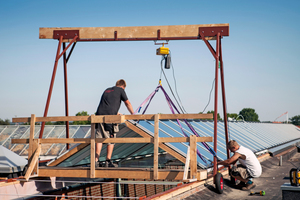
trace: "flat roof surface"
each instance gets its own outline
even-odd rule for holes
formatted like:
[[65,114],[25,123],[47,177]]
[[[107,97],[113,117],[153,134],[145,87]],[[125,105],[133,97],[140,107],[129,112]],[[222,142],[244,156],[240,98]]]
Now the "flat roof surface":
[[[212,182],[208,182],[207,186],[203,186],[203,190],[200,191],[184,199],[187,199],[185,200],[204,199],[224,200],[240,199],[268,199],[277,200],[282,199],[282,193],[281,186],[285,183],[290,183],[289,177],[289,173],[292,168],[300,167],[300,153],[297,153],[288,160],[288,155],[283,156],[283,161],[282,166],[279,166],[279,157],[272,157],[262,162],[261,163],[263,171],[261,177],[253,179],[253,181],[256,185],[256,187],[249,191],[244,191],[237,189],[230,185],[228,177],[224,177],[224,181],[225,185],[223,194],[217,194],[215,191],[215,186]],[[266,191],[265,192],[265,196],[260,196],[258,195],[254,196],[250,196],[250,191],[257,192],[262,190]]]

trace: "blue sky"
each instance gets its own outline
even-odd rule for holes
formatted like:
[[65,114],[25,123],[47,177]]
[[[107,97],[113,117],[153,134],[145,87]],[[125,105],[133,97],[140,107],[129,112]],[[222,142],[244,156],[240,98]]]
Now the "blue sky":
[[[207,24],[230,23],[230,36],[222,39],[227,107],[229,113],[238,113],[244,108],[254,108],[261,121],[272,121],[288,110],[288,117],[300,115],[300,105],[299,79],[300,69],[299,62],[300,43],[297,37],[300,33],[300,1],[294,1],[193,1],[189,0],[181,1],[134,1],[130,0],[124,1],[30,1],[12,0],[0,2],[0,109],[0,119],[11,119],[15,117],[28,117],[32,114],[43,116],[55,58],[58,42],[50,39],[39,39],[39,27],[103,27]],[[69,116],[83,110],[91,114],[95,112],[104,89],[115,84],[116,80],[124,78],[127,82],[126,92],[135,110],[142,102],[157,86],[160,74],[160,56],[154,55],[157,47],[153,41],[141,42],[106,42],[78,43],[68,63],[69,107]],[[214,74],[215,61],[203,40],[196,41],[170,41],[167,46],[171,51],[178,93],[185,109],[189,113],[202,112],[208,101]],[[65,114],[64,105],[63,65],[60,59],[53,90],[48,116],[61,116]],[[147,113],[171,113],[161,92],[155,97]],[[167,76],[174,90],[173,70],[166,70]],[[212,100],[205,111],[213,110],[214,103]],[[119,112],[129,114],[123,104]],[[222,103],[219,103],[219,112],[222,116]],[[167,89],[167,83],[163,79],[162,84]],[[285,116],[278,120],[286,120]],[[210,43],[215,47],[215,41]],[[221,102],[221,92],[218,100]]]

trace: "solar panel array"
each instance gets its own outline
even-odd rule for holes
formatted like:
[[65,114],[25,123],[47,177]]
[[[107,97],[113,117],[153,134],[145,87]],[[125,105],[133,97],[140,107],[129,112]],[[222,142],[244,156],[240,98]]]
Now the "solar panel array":
[[[257,153],[270,149],[279,148],[287,143],[300,139],[300,129],[292,124],[264,123],[241,122],[228,122],[229,138],[236,140],[239,144],[248,148]],[[143,167],[152,166],[153,144],[116,144],[114,150],[112,159],[117,162],[122,166],[128,166]],[[28,144],[11,144],[11,139],[29,138],[30,125],[0,125],[0,144],[21,156],[27,156]],[[182,130],[188,135],[194,134],[183,121],[179,121],[183,129],[182,129],[176,120],[159,120],[159,137],[184,137]],[[84,165],[90,163],[90,154],[89,145],[75,155],[70,157],[59,165],[64,166]],[[189,122],[200,136],[213,136],[214,128],[214,121],[189,120]],[[218,148],[217,155],[221,160],[226,159],[226,144],[224,126],[224,122],[220,121],[217,123],[218,143]],[[63,125],[46,125],[44,131],[43,138],[66,138],[66,127]],[[43,144],[42,149],[41,156],[48,156],[55,157],[61,155],[67,151],[65,144]],[[70,125],[69,133],[71,138],[89,138],[91,130],[90,125]],[[197,143],[198,149],[205,159],[206,163],[202,161],[199,157],[197,158],[198,164],[201,168],[207,168],[213,159],[213,157],[205,147],[201,143]],[[154,130],[154,121],[140,121],[136,126],[153,136]],[[142,137],[123,124],[122,123],[117,137]],[[168,146],[179,153],[185,156],[187,152],[188,143],[169,143]],[[162,167],[174,159],[173,157],[167,154],[159,148],[160,156],[159,162]],[[101,151],[100,161],[105,161],[106,150]],[[38,124],[35,129],[35,138],[38,138],[40,127]],[[207,142],[208,146],[213,147],[213,142]],[[71,148],[79,144],[70,144]],[[103,145],[103,149],[107,146]]]

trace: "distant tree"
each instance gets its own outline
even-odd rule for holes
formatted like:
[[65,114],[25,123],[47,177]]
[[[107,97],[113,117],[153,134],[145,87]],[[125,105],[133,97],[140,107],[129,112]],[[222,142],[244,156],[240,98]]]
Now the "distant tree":
[[298,116],[295,116],[289,119],[290,120],[292,124],[297,125],[299,126],[300,124],[300,115],[296,115]]
[[[73,121],[73,123],[71,124],[76,125],[82,125],[91,124],[91,122],[89,121]],[[88,111],[83,111],[79,112],[75,115],[78,116],[88,116],[90,115],[86,112]]]
[[2,120],[0,117],[0,125],[10,125],[10,120],[8,119]]
[[56,125],[65,125],[65,121],[57,121],[52,124]]
[[239,113],[239,115],[242,115],[244,120],[246,121],[255,122],[259,122],[259,117],[257,113],[256,114],[255,109],[249,108],[246,108],[242,109]]
[[[221,119],[219,112],[217,115],[217,120],[222,120],[222,117]],[[212,113],[213,115],[213,120],[214,118],[214,111],[208,111],[207,114]]]
[[227,113],[227,117],[229,118],[229,117],[233,119],[236,119],[238,115],[237,113]]

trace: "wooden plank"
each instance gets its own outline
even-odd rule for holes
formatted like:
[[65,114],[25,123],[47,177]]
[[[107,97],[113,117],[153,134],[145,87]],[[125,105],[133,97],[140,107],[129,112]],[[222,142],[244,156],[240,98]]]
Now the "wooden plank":
[[91,139],[90,154],[90,178],[95,178],[95,125],[93,122],[91,125]]
[[[160,114],[160,120],[173,119],[211,119],[213,118],[213,114],[209,113],[210,114]],[[144,115],[125,115],[125,119],[128,120],[154,120],[154,115],[152,114],[146,114]]]
[[[90,116],[58,116],[56,117],[36,117],[36,122],[43,122],[60,121],[90,121]],[[29,122],[27,121],[31,118],[12,118],[12,120],[14,123],[25,122]]]
[[96,115],[92,116],[91,117],[91,123],[124,123],[125,121],[125,115]]
[[24,177],[28,182],[30,176],[38,162],[38,160],[41,150],[41,144],[39,144],[38,147],[35,152],[29,164],[28,163],[28,168]]
[[31,118],[29,117],[25,117],[27,118],[12,118],[12,122],[15,123],[26,122],[30,122]]
[[190,160],[190,146],[188,146],[187,150],[186,159],[184,171],[183,180],[187,180],[188,173]]
[[[151,138],[141,138],[136,137],[132,138],[96,138],[95,141],[97,143],[153,143],[155,139]],[[39,140],[41,144],[64,143],[90,143],[90,139],[88,138],[49,138],[45,139],[39,139]],[[185,137],[173,137],[175,138],[167,137],[160,137],[159,142],[162,143],[170,143],[185,142],[189,142],[189,138]],[[11,142],[13,144],[25,144],[29,143],[29,139],[12,139]],[[212,142],[214,138],[210,137],[198,137],[196,138],[197,142]],[[38,139],[34,139],[34,141],[36,140]]]
[[49,166],[55,166],[59,164],[69,157],[76,153],[82,149],[89,145],[90,144],[81,144],[76,147],[70,150],[68,150],[70,151],[64,154],[48,165]]
[[104,123],[104,121],[105,115],[100,115],[102,116],[96,115],[98,116],[94,115],[92,116],[91,117],[91,123]]
[[[65,27],[43,28],[39,28],[39,39],[53,39],[53,30],[79,30],[79,35],[80,39],[96,39],[111,38],[111,39],[115,38],[115,31],[117,31],[117,38],[157,38],[157,33],[159,29],[160,33],[160,37],[197,37],[199,34],[199,27],[224,27],[224,29],[229,29],[229,24],[228,23],[224,24],[209,24],[187,25],[180,25],[158,26],[145,26],[123,27]],[[228,36],[228,34],[222,36]],[[229,33],[229,30],[226,31]]]
[[154,155],[153,160],[154,164],[153,169],[154,167],[154,172],[153,176],[154,180],[157,180],[158,178],[158,154],[159,150],[158,152],[159,144],[159,114],[156,114],[154,118]]
[[[113,168],[115,169],[109,168],[97,168],[95,171],[95,178],[110,178],[133,179],[146,179],[151,180],[153,176],[153,169],[141,170],[143,169],[133,169]],[[89,168],[67,168],[45,167],[40,167],[39,172],[39,177],[69,177],[86,178],[90,176],[90,172]],[[183,175],[184,171],[182,170],[170,170],[164,169],[166,170],[159,169],[158,174],[159,180],[182,180]],[[197,177],[200,177],[200,171],[197,172]]]
[[200,173],[198,169],[197,175],[197,179],[199,180],[203,180],[207,179],[207,170],[205,169],[201,170],[200,169]]
[[97,138],[96,141],[98,143],[153,143],[154,139],[152,138],[138,138],[134,137],[136,138]]
[[104,121],[104,123],[122,123],[122,118],[124,122],[124,116],[118,115],[107,115],[109,116],[105,116]]
[[[33,145],[33,152],[37,151],[37,150],[41,144],[39,143],[39,139],[35,139],[33,142],[32,147]],[[38,173],[38,164],[39,166],[38,160],[35,164],[34,168],[31,174],[31,176],[37,175]]]
[[125,119],[128,120],[154,120],[154,114],[145,114],[141,115],[125,115]]
[[[122,123],[126,120],[154,120],[154,114],[147,114],[145,115],[109,115],[93,116],[93,118],[90,116],[69,116],[47,117],[36,117],[36,122],[42,122],[63,121],[91,121],[91,123]],[[160,118],[161,120],[170,119],[211,119],[213,118],[213,114],[209,113],[211,114],[160,114]],[[30,122],[30,118],[14,118],[11,120],[15,123],[26,122]]]
[[[90,139],[88,138],[49,138],[45,139],[39,139],[40,143],[44,144],[51,143],[90,143]],[[11,143],[14,144],[24,144],[29,143],[29,139],[12,139]],[[34,139],[34,141],[36,140],[38,139]]]
[[[187,137],[172,137],[174,138],[168,137],[160,137],[160,142],[163,143],[170,143],[185,142],[189,142],[189,138]],[[211,142],[213,141],[213,137],[196,137],[197,142]]]
[[213,118],[213,114],[161,114],[160,120],[161,119],[211,119]]
[[37,121],[40,122],[58,121],[90,121],[90,116],[59,116],[57,117],[37,117]]
[[88,143],[89,145],[90,141],[90,138],[48,138],[46,139],[40,139],[40,143],[44,144],[49,143]]
[[29,139],[11,139],[11,143],[14,144],[25,144],[29,143]]
[[197,174],[197,152],[196,154],[197,148],[196,137],[195,135],[191,135],[190,138],[190,179],[195,179]]

